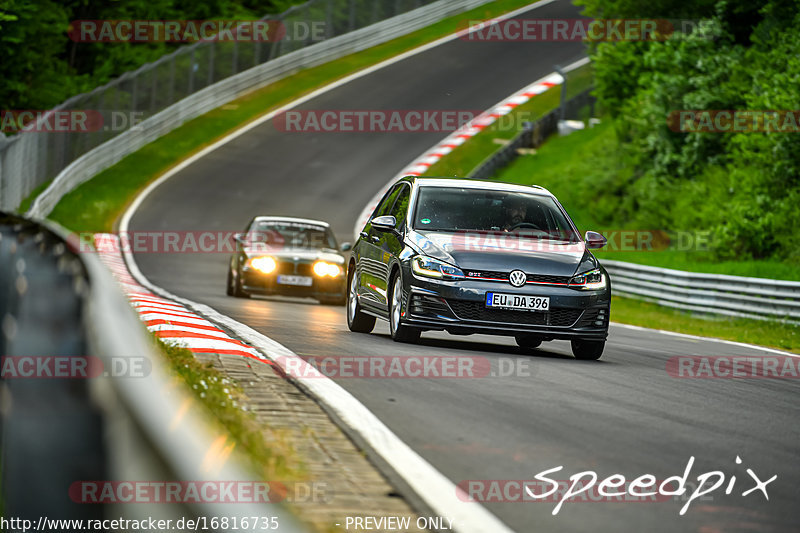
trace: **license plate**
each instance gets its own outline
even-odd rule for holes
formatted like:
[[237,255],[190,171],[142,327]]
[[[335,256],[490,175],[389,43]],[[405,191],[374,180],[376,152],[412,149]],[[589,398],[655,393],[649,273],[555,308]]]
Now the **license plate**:
[[304,276],[278,275],[277,280],[278,284],[288,285],[303,286],[311,286],[313,283],[313,277]]
[[549,297],[544,297],[524,295],[488,292],[486,295],[486,307],[492,308],[521,310],[534,311],[549,311]]

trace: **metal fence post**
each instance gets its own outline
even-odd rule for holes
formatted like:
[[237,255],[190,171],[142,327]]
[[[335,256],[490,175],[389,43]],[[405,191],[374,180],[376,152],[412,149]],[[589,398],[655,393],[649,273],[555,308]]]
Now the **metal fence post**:
[[238,30],[237,32],[237,38],[234,40],[232,54],[232,75],[234,75],[238,72]]
[[151,116],[154,112],[156,107],[156,97],[158,90],[158,68],[154,66],[151,70],[153,79],[152,80],[152,85],[150,103],[150,109]]
[[325,31],[326,39],[329,39],[334,36],[333,19],[333,14],[334,8],[333,4],[334,0],[327,0],[326,5],[326,24]]
[[310,1],[304,5],[304,11],[305,15],[304,18],[307,25],[309,29],[308,34],[304,43],[304,48],[310,45],[312,41],[310,28],[312,27],[312,23],[310,11],[310,6],[312,2]]
[[175,55],[171,55],[169,63],[169,88],[168,95],[167,106],[171,105],[174,101],[175,71]]
[[132,113],[136,111],[136,106],[138,94],[138,75],[132,76],[132,81],[133,85],[131,93],[131,105],[130,109]]
[[196,66],[195,57],[195,53],[196,45],[192,46],[190,56],[190,62],[188,86],[188,90],[187,94],[191,95],[194,91],[193,84],[194,86],[194,75]]
[[214,71],[215,49],[216,40],[212,40],[209,44],[209,59],[208,70],[209,70],[208,74],[207,85],[213,84]]
[[567,101],[566,99],[567,83],[567,79],[566,74],[559,65],[555,65],[554,68],[557,73],[564,79],[561,85],[561,91],[559,111],[559,120],[561,121],[565,120],[566,113],[566,109],[565,109]]

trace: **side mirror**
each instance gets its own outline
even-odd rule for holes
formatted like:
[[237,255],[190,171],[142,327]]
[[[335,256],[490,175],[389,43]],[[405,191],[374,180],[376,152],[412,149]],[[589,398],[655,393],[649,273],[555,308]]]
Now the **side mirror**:
[[395,217],[390,215],[383,215],[375,218],[371,220],[371,224],[374,229],[381,231],[395,231],[397,223]]
[[585,240],[587,248],[592,249],[598,249],[603,247],[607,244],[607,240],[602,234],[592,231],[587,231],[585,234]]
[[340,249],[341,252],[346,252],[351,250],[352,248],[352,244],[349,242],[345,242],[341,244]]

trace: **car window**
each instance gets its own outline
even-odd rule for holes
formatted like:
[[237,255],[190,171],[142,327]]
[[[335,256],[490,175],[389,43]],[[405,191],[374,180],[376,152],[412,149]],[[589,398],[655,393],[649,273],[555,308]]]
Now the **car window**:
[[380,204],[374,213],[372,218],[379,216],[383,216],[389,214],[392,206],[400,191],[402,187],[402,184],[398,184],[393,187],[384,197]]
[[575,232],[565,215],[553,198],[542,195],[510,191],[499,191],[486,189],[424,186],[419,189],[413,221],[413,229],[433,231],[465,231],[514,232],[524,236],[572,242],[579,242],[580,238]]
[[276,220],[257,220],[250,226],[249,237],[253,243],[262,243],[270,249],[319,249],[324,248],[337,249],[336,240],[328,227],[308,223]]
[[389,214],[395,217],[398,223],[397,228],[400,230],[404,228],[407,214],[410,196],[410,187],[403,185],[400,191]]

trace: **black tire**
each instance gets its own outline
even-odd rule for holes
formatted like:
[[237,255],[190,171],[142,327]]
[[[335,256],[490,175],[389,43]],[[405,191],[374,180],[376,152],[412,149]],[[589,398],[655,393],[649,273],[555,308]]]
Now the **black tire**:
[[534,350],[540,346],[543,341],[541,338],[534,335],[516,335],[515,339],[518,345],[522,351],[530,351]]
[[227,274],[226,290],[226,294],[229,296],[234,296],[234,291],[232,271],[229,266]]
[[369,333],[374,329],[376,318],[363,312],[356,296],[356,278],[355,267],[349,269],[348,284],[348,290],[346,298],[346,307],[347,324],[349,329],[354,332],[363,333]]
[[600,341],[575,339],[570,341],[573,354],[577,360],[598,360],[601,356],[603,352],[605,344],[605,341]]
[[241,273],[237,272],[238,276],[237,274],[234,278],[231,272],[229,272],[229,276],[233,277],[231,286],[232,296],[242,298],[250,298],[250,294],[245,291],[242,286],[241,281]]
[[400,274],[396,273],[392,278],[389,288],[389,313],[390,333],[393,340],[397,342],[412,343],[418,342],[422,331],[419,328],[403,325],[401,321],[402,303],[404,300]]

